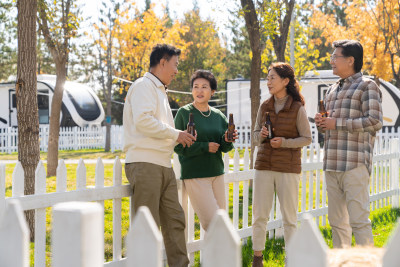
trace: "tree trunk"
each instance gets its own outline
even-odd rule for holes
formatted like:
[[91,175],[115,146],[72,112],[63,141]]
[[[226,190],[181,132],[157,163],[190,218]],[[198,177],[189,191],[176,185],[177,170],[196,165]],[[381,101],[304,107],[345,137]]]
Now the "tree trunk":
[[60,120],[60,113],[62,102],[63,92],[64,88],[64,84],[66,80],[66,62],[60,62],[58,65],[56,62],[56,69],[57,78],[51,105],[50,123],[48,148],[47,163],[47,176],[55,176],[58,163],[58,144],[59,140]]
[[[106,104],[106,136],[105,151],[108,152],[110,151],[111,143],[111,101],[110,97],[107,97]],[[109,95],[111,95],[111,93],[109,90]]]
[[[261,49],[252,52],[251,73],[251,86],[250,90],[251,104],[251,133],[255,126],[258,110],[260,106],[260,98],[261,92],[260,88],[261,66]],[[253,168],[254,156],[253,158],[255,145],[254,138],[251,138],[251,154],[250,156],[251,168]]]
[[112,109],[111,105],[112,93],[112,79],[113,81],[112,74],[113,71],[112,66],[112,46],[113,28],[113,24],[111,21],[110,9],[109,11],[109,15],[108,17],[110,21],[110,26],[108,39],[107,46],[107,57],[106,55],[107,61],[107,83],[106,87],[107,92],[106,97],[106,113],[107,118],[106,123],[106,142],[105,151],[108,152],[110,151],[111,135],[111,115]]
[[283,23],[281,19],[279,19],[279,27],[280,37],[278,34],[274,34],[273,37],[273,45],[275,53],[277,57],[277,61],[280,62],[285,62],[285,52],[287,40],[287,38],[289,31],[291,19],[294,7],[295,1],[296,0],[290,0],[289,2],[285,1],[286,9],[287,11],[284,17],[283,21]]
[[[261,56],[263,49],[261,43],[261,37],[260,26],[254,4],[252,0],[241,0],[241,4],[243,9],[245,10],[244,15],[246,24],[246,28],[249,34],[250,45],[252,50],[251,73],[251,85],[250,89],[251,105],[251,131],[253,131],[257,115],[258,110],[260,105],[260,95],[261,91],[260,88],[261,66]],[[253,168],[253,155],[255,145],[253,137],[251,139],[251,152],[250,156],[251,168]]]
[[[36,32],[37,4],[37,0],[18,0],[17,4],[18,12],[18,55],[17,72],[16,95],[17,109],[18,131],[18,159],[23,166],[25,179],[24,182],[24,195],[30,195],[35,193],[35,171],[40,159],[39,130],[37,95],[36,48]],[[29,227],[31,241],[34,241],[34,210],[28,210],[25,214]]]

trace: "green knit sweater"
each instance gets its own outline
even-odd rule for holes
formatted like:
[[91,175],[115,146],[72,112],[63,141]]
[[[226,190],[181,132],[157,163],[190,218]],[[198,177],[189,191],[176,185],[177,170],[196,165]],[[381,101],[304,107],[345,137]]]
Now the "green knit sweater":
[[[209,117],[205,117],[191,104],[187,104],[179,109],[175,117],[175,128],[181,130],[186,130],[189,118],[189,114],[192,112],[197,133],[197,139],[195,143],[189,147],[183,147],[180,143],[175,147],[175,151],[179,156],[179,160],[181,164],[181,179],[199,178],[212,177],[222,175],[224,172],[224,165],[222,157],[222,152],[225,153],[233,149],[233,143],[225,141],[225,134],[228,124],[227,119],[223,113],[217,109],[211,107],[211,114]],[[209,153],[209,142],[214,142],[220,144],[219,150],[215,153]],[[210,113],[206,112],[202,113],[207,115]]]

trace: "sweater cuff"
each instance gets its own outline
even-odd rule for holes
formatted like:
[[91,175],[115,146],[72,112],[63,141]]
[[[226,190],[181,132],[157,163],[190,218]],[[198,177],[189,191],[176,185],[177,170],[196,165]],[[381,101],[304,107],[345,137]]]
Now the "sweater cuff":
[[286,138],[282,137],[281,138],[282,140],[281,147],[285,148],[286,146],[287,148],[287,142]]
[[175,129],[171,129],[172,140],[173,140],[177,143],[178,143],[177,141],[180,131],[180,130]]

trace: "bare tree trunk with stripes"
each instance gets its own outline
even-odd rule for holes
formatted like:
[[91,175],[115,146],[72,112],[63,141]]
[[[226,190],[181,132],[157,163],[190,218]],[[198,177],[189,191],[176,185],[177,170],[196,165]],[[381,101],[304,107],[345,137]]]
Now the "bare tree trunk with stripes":
[[[37,0],[18,0],[17,4],[18,10],[18,56],[17,71],[16,94],[18,129],[18,159],[23,166],[25,178],[24,185],[24,195],[30,195],[35,193],[35,173],[36,167],[40,159],[39,130],[37,95],[36,48],[36,31],[37,9]],[[24,212],[29,225],[31,241],[34,237],[34,210]]]

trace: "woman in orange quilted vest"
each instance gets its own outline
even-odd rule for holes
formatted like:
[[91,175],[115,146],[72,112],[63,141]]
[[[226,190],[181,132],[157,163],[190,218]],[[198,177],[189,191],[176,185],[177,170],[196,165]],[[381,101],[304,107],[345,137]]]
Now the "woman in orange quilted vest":
[[260,105],[253,134],[254,139],[259,148],[255,164],[255,174],[253,188],[254,192],[253,207],[253,231],[252,235],[254,252],[253,267],[263,266],[263,252],[265,248],[267,224],[273,203],[273,198],[276,193],[279,200],[284,230],[284,238],[286,246],[296,230],[297,224],[298,191],[301,169],[301,147],[311,144],[311,131],[304,105],[305,101],[300,92],[293,68],[289,64],[279,62],[271,65],[268,70],[267,84],[271,97]]

